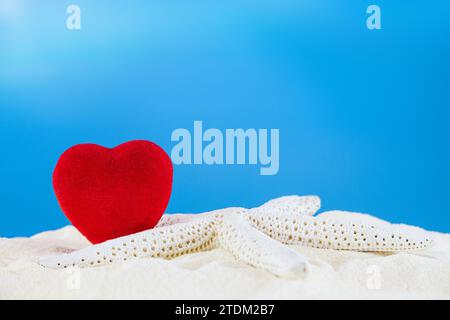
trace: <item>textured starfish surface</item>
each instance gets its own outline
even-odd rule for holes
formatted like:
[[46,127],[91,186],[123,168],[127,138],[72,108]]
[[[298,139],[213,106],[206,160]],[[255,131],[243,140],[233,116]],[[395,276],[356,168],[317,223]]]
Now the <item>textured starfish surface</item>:
[[433,243],[427,232],[417,228],[412,229],[399,225],[376,223],[365,223],[321,216],[313,217],[320,207],[320,199],[315,196],[286,196],[272,200],[257,208],[249,209],[234,207],[198,214],[165,214],[155,228],[127,236],[114,239],[67,254],[45,258],[39,262],[45,267],[61,268],[73,266],[86,267],[103,265],[130,259],[147,257],[171,259],[184,254],[202,251],[220,247],[230,252],[238,259],[252,266],[264,269],[278,276],[291,278],[304,275],[308,269],[308,259],[287,245],[301,245],[319,248],[341,250],[396,252],[419,250],[427,248]]

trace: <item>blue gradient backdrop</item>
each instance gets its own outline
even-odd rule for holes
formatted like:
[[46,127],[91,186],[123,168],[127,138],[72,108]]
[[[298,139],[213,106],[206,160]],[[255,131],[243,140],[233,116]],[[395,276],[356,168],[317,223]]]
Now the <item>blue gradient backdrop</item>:
[[[450,232],[450,125],[450,1],[359,1],[349,0],[245,1],[138,1],[84,0],[64,1],[0,0],[0,236],[20,236],[63,226],[69,223],[60,210],[52,190],[51,174],[59,155],[71,145],[84,142],[113,146],[131,139],[146,139],[154,141],[170,152],[172,131],[179,127],[192,128],[193,120],[202,120],[205,128],[280,128],[280,170],[277,176],[260,176],[258,166],[175,166],[174,186],[169,212],[197,212],[227,206],[254,206],[270,198],[287,194],[317,194],[322,197],[324,209],[345,209],[371,213],[394,222],[403,222],[441,231]],[[369,31],[366,27],[366,7],[374,2],[382,8],[382,31]],[[66,7],[74,2],[82,9],[82,31],[66,30]]]

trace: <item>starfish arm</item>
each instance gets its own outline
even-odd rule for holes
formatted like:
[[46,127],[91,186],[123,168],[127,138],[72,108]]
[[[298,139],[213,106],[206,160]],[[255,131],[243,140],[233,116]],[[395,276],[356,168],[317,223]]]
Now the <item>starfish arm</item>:
[[264,269],[280,277],[295,278],[303,275],[307,272],[309,264],[305,258],[295,251],[288,247],[268,237],[264,234],[251,226],[251,225],[243,215],[235,214],[227,214],[220,222],[218,229],[218,245],[233,254],[237,259],[255,267]]
[[215,232],[214,220],[210,219],[199,219],[191,222],[183,223],[152,229],[127,236],[114,239],[95,245],[67,254],[45,258],[39,261],[40,264],[47,267],[60,268],[72,266],[79,266],[79,267],[103,265],[119,261],[123,261],[134,258],[149,257],[164,258],[169,259],[183,254],[206,250],[212,248],[214,244]]
[[219,219],[228,214],[233,213],[238,214],[245,213],[249,210],[244,208],[238,207],[228,207],[230,208],[219,209],[211,211],[201,213],[191,214],[165,214],[163,215],[155,228],[181,223],[190,222],[194,220],[203,219]]
[[262,214],[276,212],[287,212],[294,214],[314,215],[320,208],[320,198],[316,196],[284,196],[269,201],[263,204],[262,206],[248,210],[240,207],[232,207],[223,209],[215,210],[209,212],[194,214],[164,214],[156,226],[156,228],[191,221],[197,218],[209,216],[216,216],[219,214],[228,214],[229,212],[238,213],[245,213],[248,211],[258,214]]
[[261,206],[256,208],[250,209],[250,213],[265,215],[263,214],[282,213],[288,213],[294,215],[306,215],[311,216],[315,214],[320,208],[321,204],[319,196],[284,196],[269,201],[265,203]]
[[347,219],[340,219],[336,218],[332,219],[324,217],[313,217],[301,215],[294,216],[286,213],[278,213],[269,215],[260,215],[254,214],[249,216],[251,223],[258,229],[277,241],[287,244],[302,245],[319,248],[342,250],[392,252],[419,250],[424,249],[432,245],[432,239],[429,234],[423,230],[416,228],[413,230],[402,226],[389,224],[370,224],[358,222],[352,222]]

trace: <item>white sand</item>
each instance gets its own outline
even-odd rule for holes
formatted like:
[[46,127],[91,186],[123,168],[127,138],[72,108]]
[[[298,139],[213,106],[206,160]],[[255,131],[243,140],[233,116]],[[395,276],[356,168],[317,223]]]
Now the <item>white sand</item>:
[[[102,267],[81,269],[53,270],[43,268],[35,262],[39,257],[65,252],[90,245],[73,227],[69,226],[59,230],[46,232],[27,238],[0,239],[0,299],[10,299],[21,298],[30,299],[41,298],[90,299],[95,298],[106,299],[110,298],[157,299],[338,299],[413,299],[417,298],[450,299],[450,234],[433,233],[435,245],[428,250],[412,254],[380,254],[325,250],[301,247],[294,248],[307,256],[312,264],[311,272],[306,279],[286,280],[278,278],[267,272],[250,267],[237,261],[227,252],[221,249],[183,256],[170,261],[155,259],[139,259]],[[370,216],[357,214],[330,212],[326,215],[345,215],[350,218],[373,220]]]

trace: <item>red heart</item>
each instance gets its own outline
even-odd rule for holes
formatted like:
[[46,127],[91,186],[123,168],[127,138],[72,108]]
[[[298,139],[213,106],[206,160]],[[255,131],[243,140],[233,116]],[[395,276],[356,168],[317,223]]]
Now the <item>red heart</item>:
[[63,211],[74,226],[92,243],[99,243],[114,238],[142,231],[154,227],[160,219],[166,208],[171,194],[173,169],[171,160],[164,150],[152,142],[140,140],[126,142],[112,149],[93,144],[81,144],[73,146],[64,152],[59,159],[53,174],[53,185],[56,196]]

